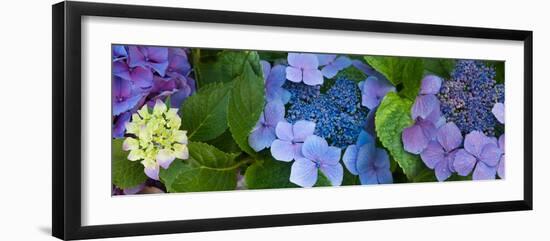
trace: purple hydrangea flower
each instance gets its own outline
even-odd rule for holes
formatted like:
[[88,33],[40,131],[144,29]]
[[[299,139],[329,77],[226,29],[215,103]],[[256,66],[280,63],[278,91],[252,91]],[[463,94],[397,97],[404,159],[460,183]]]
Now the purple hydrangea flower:
[[166,71],[167,75],[171,75],[172,73],[176,73],[187,77],[191,70],[191,66],[189,63],[188,57],[185,49],[181,48],[169,48],[168,51],[168,65]]
[[475,180],[494,179],[499,165],[499,161],[503,153],[499,147],[496,138],[487,136],[479,131],[473,131],[466,135],[464,143],[464,148],[457,151],[455,155],[454,168],[459,175],[466,176],[473,171],[473,179]]
[[287,58],[289,66],[286,69],[286,78],[291,81],[297,83],[303,82],[308,85],[319,85],[323,84],[324,79],[322,74],[320,70],[318,70],[319,64],[318,60],[315,54],[297,53],[289,53]]
[[130,67],[124,60],[114,61],[112,67],[113,75],[129,81],[135,86],[145,90],[152,86],[153,77],[153,73],[148,69],[144,67],[140,66],[134,67]]
[[499,160],[498,168],[497,169],[497,173],[500,178],[503,179],[505,178],[505,135],[503,134],[499,137],[498,142],[498,146],[501,151],[502,154]]
[[393,183],[393,179],[390,167],[389,157],[385,149],[379,148],[376,147],[374,138],[366,132],[362,130],[357,140],[356,144],[348,146],[342,159],[347,169],[354,175],[359,175],[360,180],[363,185],[370,184],[382,184]]
[[121,60],[127,58],[128,54],[125,47],[121,45],[113,45],[112,48],[112,53],[113,61],[116,61]]
[[285,67],[282,65],[276,65],[272,68],[269,62],[261,60],[260,63],[261,64],[264,78],[266,98],[267,102],[278,100],[285,104],[289,101],[291,93],[282,87],[286,80],[286,76]]
[[496,103],[493,107],[491,111],[497,120],[502,124],[506,123],[505,122],[504,109],[504,104],[502,103]]
[[150,92],[149,97],[148,106],[153,107],[157,98],[163,100],[170,95],[170,106],[174,108],[180,108],[182,103],[190,96],[196,91],[195,80],[190,77],[187,77],[175,72],[173,72],[164,78],[157,76],[154,77],[153,86]]
[[291,168],[290,181],[302,187],[312,187],[317,181],[319,170],[326,176],[333,186],[337,186],[341,185],[343,178],[343,168],[339,161],[340,159],[341,149],[333,146],[329,146],[325,139],[315,135],[312,135],[306,138],[302,146],[302,151],[303,157],[297,158]]
[[429,142],[427,146],[420,155],[423,161],[430,169],[434,169],[438,181],[443,181],[450,177],[454,170],[453,166],[455,153],[462,143],[463,138],[461,133],[457,126],[453,122],[449,122],[440,127],[435,134],[435,139]]
[[128,111],[123,113],[116,117],[112,128],[113,128],[112,132],[113,138],[123,138],[126,130],[126,123],[130,122],[131,117],[132,113],[131,111]]
[[371,110],[377,107],[388,92],[395,92],[395,87],[390,84],[387,80],[378,78],[373,76],[369,76],[366,80],[359,82],[359,87],[361,91],[362,99],[361,104]]
[[261,114],[259,119],[256,125],[253,129],[248,139],[249,144],[255,151],[259,151],[271,146],[272,142],[276,139],[276,135],[275,130],[276,126],[280,121],[284,120],[284,116],[285,112],[284,105],[279,101],[273,101],[267,103],[264,110]]
[[128,65],[133,68],[138,66],[151,68],[156,72],[163,78],[165,74],[168,66],[168,48],[162,47],[155,47],[133,46],[129,46],[128,55]]
[[273,157],[277,160],[288,162],[298,158],[303,157],[301,151],[302,145],[306,138],[314,134],[315,127],[315,123],[310,121],[300,120],[293,125],[285,121],[280,121],[277,125],[275,131],[278,139],[274,140],[271,146],[271,153]]
[[324,66],[321,70],[322,74],[327,78],[333,78],[340,71],[348,67],[352,64],[350,59],[348,57],[344,56],[337,57],[337,55],[329,54],[317,54],[317,57],[319,62],[319,66]]
[[143,96],[141,93],[136,93],[133,89],[130,81],[125,79],[114,76],[113,81],[113,94],[112,101],[113,115],[116,116],[122,113],[132,109],[136,106]]
[[426,76],[422,81],[419,93],[411,109],[411,115],[414,121],[415,121],[413,125],[404,129],[402,135],[404,149],[409,152],[415,154],[419,154],[427,147],[429,143],[435,136],[438,127],[445,123],[445,119],[441,115],[439,100],[437,98],[434,93],[437,93],[441,84],[441,79],[434,76]]

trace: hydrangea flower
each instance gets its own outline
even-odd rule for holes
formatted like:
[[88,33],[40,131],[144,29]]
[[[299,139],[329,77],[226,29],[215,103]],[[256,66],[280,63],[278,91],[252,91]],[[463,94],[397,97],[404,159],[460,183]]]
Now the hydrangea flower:
[[187,138],[186,131],[180,130],[181,120],[175,108],[168,109],[166,105],[158,99],[151,114],[149,112],[146,105],[141,108],[138,112],[132,115],[132,121],[126,124],[127,133],[135,135],[132,137],[127,137],[123,143],[123,150],[130,151],[128,158],[131,162],[140,160],[144,167],[145,174],[150,178],[155,180],[159,180],[159,167],[167,169],[175,158],[184,159],[188,159],[189,155],[187,145]]
[[188,58],[187,56],[186,49],[180,48],[169,48],[168,51],[168,65],[166,71],[166,75],[170,75],[174,73],[181,75],[186,76],[190,73],[191,69],[191,64],[190,66]]
[[366,116],[368,111],[360,106],[360,92],[355,82],[344,78],[338,78],[330,89],[325,94],[321,94],[315,87],[289,88],[292,96],[290,100],[286,118],[289,122],[293,123],[300,120],[308,120],[316,123],[314,134],[327,139],[333,145],[341,148],[354,143],[358,135],[365,125]]
[[286,69],[286,78],[291,81],[298,83],[302,82],[308,85],[319,85],[323,84],[324,79],[322,74],[320,70],[318,70],[319,64],[318,60],[315,54],[299,53],[289,53],[287,58],[289,66]]
[[395,87],[390,84],[389,81],[372,76],[369,76],[366,80],[359,82],[358,86],[361,91],[362,99],[361,104],[366,107],[372,110],[378,106],[387,93],[391,92],[395,92]]
[[293,125],[285,121],[280,121],[277,125],[275,130],[277,138],[271,145],[271,153],[273,157],[277,160],[288,162],[298,158],[302,157],[301,149],[303,143],[307,137],[314,134],[315,127],[315,123],[310,121],[300,120]]
[[149,100],[148,105],[153,107],[155,102],[158,98],[162,100],[169,96],[170,96],[170,106],[173,108],[179,108],[184,101],[196,91],[196,87],[195,80],[190,77],[187,77],[173,71],[164,78],[157,76],[154,77],[153,86],[149,92]]
[[504,113],[504,104],[502,103],[496,103],[493,107],[491,111],[497,120],[502,124],[506,123],[505,122]]
[[312,135],[306,138],[302,146],[302,151],[303,157],[300,157],[295,160],[291,168],[290,181],[302,187],[312,187],[317,181],[319,170],[326,176],[333,186],[337,186],[341,185],[343,178],[343,168],[339,161],[340,159],[341,149],[333,146],[329,146],[326,140],[321,137],[314,135]]
[[131,111],[128,111],[123,113],[116,117],[113,126],[112,134],[113,138],[123,138],[126,130],[126,125],[130,120],[132,115]]
[[494,79],[495,75],[495,70],[491,67],[486,66],[483,62],[472,60],[458,60],[454,70],[451,74],[451,78],[443,83],[438,97],[441,102],[441,111],[447,120],[455,123],[464,135],[473,131],[481,131],[488,135],[494,135],[495,127],[497,120],[491,112],[496,102],[504,103],[504,85],[496,83]]
[[113,94],[112,101],[113,115],[117,116],[124,112],[132,109],[136,106],[143,96],[141,93],[135,93],[129,80],[123,79],[115,76],[113,79],[113,89],[112,87]]
[[465,136],[464,148],[457,151],[455,155],[454,168],[459,175],[466,176],[473,171],[473,176],[471,177],[475,180],[494,179],[498,169],[499,161],[503,153],[499,147],[496,138],[487,136],[479,131],[473,131]]
[[411,109],[411,115],[414,121],[413,125],[404,129],[402,135],[403,144],[406,151],[415,154],[419,154],[428,146],[429,142],[435,138],[438,127],[445,123],[445,119],[441,115],[439,101],[433,93],[437,93],[441,84],[441,79],[435,76],[426,76],[422,81],[419,93]]
[[264,78],[266,98],[267,102],[278,100],[285,104],[289,101],[290,97],[290,93],[282,87],[286,80],[286,76],[285,67],[282,65],[276,65],[272,68],[270,63],[262,60],[260,63],[262,67],[262,70]]
[[134,67],[130,67],[124,60],[121,60],[113,62],[112,67],[113,75],[115,76],[131,82],[131,84],[142,89],[149,89],[152,85],[153,77],[153,73],[148,69],[144,67],[140,66]]
[[350,59],[348,57],[344,56],[337,57],[337,55],[329,54],[317,54],[318,62],[319,62],[319,66],[325,66],[321,69],[321,73],[327,78],[333,78],[340,71],[348,67],[352,64]]
[[127,58],[128,54],[125,47],[121,45],[113,45],[112,48],[112,54],[113,62]]
[[258,121],[254,128],[252,130],[249,136],[248,141],[249,145],[257,152],[266,148],[270,147],[272,143],[276,138],[275,128],[279,121],[284,120],[285,109],[283,104],[279,101],[273,101],[267,103],[263,112],[262,112]]
[[155,47],[133,46],[128,46],[128,65],[133,68],[138,66],[150,68],[156,72],[162,77],[164,77],[168,66],[168,48],[164,47]]
[[457,150],[461,146],[463,139],[461,132],[455,124],[451,122],[449,122],[440,127],[435,134],[435,139],[430,142],[420,155],[424,163],[431,169],[435,170],[436,177],[439,181],[443,181],[450,177],[454,171],[453,162],[454,164],[454,157]]
[[366,132],[362,130],[357,140],[356,144],[348,146],[342,159],[347,169],[354,175],[359,175],[360,180],[362,185],[371,184],[382,184],[393,183],[393,179],[390,167],[389,157],[385,149],[379,148],[376,147],[374,138]]
[[499,137],[498,142],[498,146],[502,154],[500,157],[498,166],[497,171],[498,176],[502,179],[506,178],[505,177],[505,135],[503,134]]

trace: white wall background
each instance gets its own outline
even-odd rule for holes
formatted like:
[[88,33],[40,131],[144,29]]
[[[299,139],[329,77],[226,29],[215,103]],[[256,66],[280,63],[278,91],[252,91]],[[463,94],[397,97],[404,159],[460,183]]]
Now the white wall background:
[[[288,0],[266,1],[224,0],[159,0],[155,1],[137,0],[115,1],[144,4],[176,4],[191,8],[198,8],[305,15],[456,25],[534,30],[534,38],[534,211],[408,219],[259,229],[125,238],[116,240],[196,240],[295,240],[299,238],[310,240],[330,240],[347,238],[354,240],[503,240],[544,240],[549,237],[548,224],[550,217],[550,192],[549,184],[550,163],[547,159],[547,137],[550,133],[547,122],[550,117],[547,107],[550,84],[545,71],[548,63],[546,54],[550,54],[550,19],[547,14],[549,8],[544,1],[502,1],[457,0],[447,2],[432,0],[392,0],[364,1],[350,0],[328,1],[304,1]],[[1,26],[0,63],[2,73],[0,77],[0,104],[0,172],[2,193],[0,197],[0,240],[55,240],[50,236],[51,226],[51,18],[51,5],[56,1],[33,0],[5,2],[0,9]]]

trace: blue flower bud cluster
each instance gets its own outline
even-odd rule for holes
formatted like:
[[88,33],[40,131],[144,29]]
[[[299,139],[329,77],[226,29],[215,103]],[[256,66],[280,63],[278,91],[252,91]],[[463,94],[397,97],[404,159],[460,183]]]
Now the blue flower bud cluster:
[[330,88],[324,93],[320,92],[319,86],[308,86],[301,83],[297,84],[288,82],[285,87],[291,94],[286,118],[289,122],[293,123],[299,120],[308,120],[316,123],[315,134],[324,138],[332,145],[342,148],[355,143],[358,136],[364,126],[368,110],[361,107],[361,96],[359,88],[355,82],[344,78],[338,78]]
[[504,103],[504,85],[496,83],[494,79],[495,75],[495,69],[490,67],[479,61],[471,60],[458,60],[450,79],[443,82],[438,98],[441,102],[441,111],[448,122],[454,122],[459,128],[463,135],[475,130],[481,131],[487,135],[494,136],[495,126],[498,123],[491,110],[495,103],[499,102]]

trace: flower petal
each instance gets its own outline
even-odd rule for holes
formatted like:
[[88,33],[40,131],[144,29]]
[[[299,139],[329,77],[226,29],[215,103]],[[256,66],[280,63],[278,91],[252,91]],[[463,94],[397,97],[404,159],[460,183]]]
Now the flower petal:
[[277,139],[276,138],[271,145],[271,150],[270,150],[273,157],[277,160],[282,161],[289,162],[293,160],[295,155],[295,149],[293,145],[290,141],[285,141]]
[[127,137],[123,142],[122,149],[125,151],[127,151],[139,149],[139,142],[138,140],[131,137]]
[[304,157],[310,160],[314,160],[317,161],[326,153],[327,153],[328,148],[328,144],[324,138],[315,135],[311,135],[305,139],[304,143],[302,147],[302,153]]
[[389,184],[393,183],[393,178],[390,169],[379,169],[381,170],[377,170],[376,173],[377,179],[379,184]]
[[501,155],[502,155],[502,151],[500,150],[496,144],[490,143],[484,146],[479,157],[479,160],[483,162],[487,165],[493,167],[497,165]]
[[374,170],[375,168],[374,164],[375,164],[377,152],[376,148],[374,144],[367,144],[362,146],[358,147],[357,158],[356,168],[359,173],[363,173],[368,171],[370,170]]
[[275,65],[271,70],[266,81],[266,86],[273,87],[282,87],[286,80],[286,67],[282,65]]
[[421,158],[426,165],[427,166],[431,169],[434,169],[437,165],[437,164],[445,159],[445,152],[443,148],[438,142],[434,141],[430,141],[426,148],[422,151],[421,156]]
[[329,79],[335,77],[338,72],[340,69],[336,66],[332,64],[331,64],[324,66],[321,70],[322,75]]
[[323,80],[324,81],[322,73],[317,69],[304,69],[303,72],[303,82],[308,85],[312,86],[316,85],[320,85],[323,84]]
[[320,156],[320,162],[321,160],[323,164],[327,164],[334,165],[338,163],[340,159],[341,153],[341,149],[337,147],[331,146],[330,145],[324,154],[325,155]]
[[131,188],[127,188],[123,189],[124,194],[127,195],[131,195],[139,193],[145,186],[143,183],[141,184],[140,184],[136,186]]
[[318,58],[318,62],[319,66],[323,66],[331,63],[335,60],[337,55],[333,54],[316,54],[317,58]]
[[138,66],[134,68],[134,69],[130,71],[130,77],[133,83],[138,87],[145,89],[152,87],[153,83],[153,73],[149,70],[143,67]]
[[285,120],[282,120],[277,123],[275,130],[277,138],[284,141],[288,142],[292,142],[294,138],[293,127],[293,125],[289,123]]
[[296,142],[304,142],[307,137],[313,135],[315,130],[315,122],[302,120],[299,120],[294,124],[292,128],[294,136],[293,139]]
[[339,163],[335,163],[337,164],[325,165],[321,165],[320,169],[322,173],[326,176],[333,186],[339,186],[342,184],[343,176],[343,168],[341,164]]
[[287,58],[289,65],[301,68],[302,69],[317,69],[319,65],[319,63],[316,55],[314,54],[302,53],[289,53]]
[[419,154],[425,149],[428,144],[430,140],[425,134],[423,130],[419,124],[415,124],[411,126],[404,129],[402,135],[403,144],[406,151],[415,154]]
[[496,171],[497,167],[492,167],[487,165],[483,162],[478,162],[473,173],[472,179],[475,180],[488,180],[495,179]]
[[358,175],[358,172],[356,167],[358,150],[356,145],[349,145],[346,149],[342,158],[344,164],[348,170],[348,171],[354,175]]
[[412,107],[412,118],[415,119],[418,117],[425,119],[435,110],[440,108],[440,103],[438,99],[435,95],[430,94],[430,95],[418,95]]
[[144,168],[144,173],[150,178],[158,181],[159,179],[159,169],[160,169],[158,165],[152,165],[154,166],[149,166]]
[[477,161],[476,158],[469,153],[465,150],[461,149],[456,152],[454,161],[453,166],[455,170],[459,175],[463,176],[467,176],[471,172],[475,165]]
[[493,106],[492,111],[492,112],[496,119],[502,124],[506,123],[505,122],[505,118],[504,111],[505,111],[504,104],[502,103],[497,103]]
[[180,159],[185,160],[189,158],[189,151],[187,145],[179,144],[173,144],[174,152],[175,157]]
[[482,149],[486,144],[490,143],[490,142],[489,138],[479,131],[473,131],[471,132],[465,136],[464,145],[464,149],[470,153],[471,154],[477,157],[480,157]]
[[379,170],[385,169],[389,169],[390,167],[390,163],[389,156],[385,149],[381,148],[376,148],[376,154],[374,164],[375,168]]
[[375,141],[372,135],[364,131],[361,131],[359,134],[356,144],[359,147],[368,144],[373,146]]
[[264,60],[262,60],[261,59],[260,64],[262,68],[262,70],[264,81],[267,83],[266,79],[267,81],[270,71],[271,71],[271,67],[270,63]]
[[141,51],[137,46],[129,46],[128,49],[128,65],[131,67],[141,66],[144,67],[145,61],[145,57]]
[[248,142],[252,149],[253,149],[257,152],[271,146],[271,144],[276,138],[275,131],[272,129],[264,127],[261,127],[256,129],[249,135]]
[[440,182],[444,181],[450,177],[451,175],[452,174],[448,164],[447,160],[444,160],[440,162],[435,166],[435,173],[436,177]]
[[311,161],[304,158],[305,159],[298,159],[292,164],[290,177],[289,180],[294,183],[302,187],[311,187],[317,182],[318,170],[315,164]]
[[271,101],[273,102],[268,102],[264,110],[266,123],[271,127],[275,128],[278,123],[283,120],[284,120],[285,109],[283,104],[279,101]]
[[366,172],[364,172],[359,174],[360,181],[362,185],[379,184],[378,180],[378,176],[375,170],[370,170]]
[[290,66],[289,66],[285,68],[286,74],[286,78],[291,81],[297,83],[303,82],[302,81],[302,70],[298,68]]
[[171,150],[167,149],[163,149],[159,150],[156,156],[156,160],[159,165],[165,169],[167,169],[175,158],[175,156],[173,152]]
[[506,178],[505,177],[505,155],[503,154],[500,159],[497,171],[498,176],[502,179]]
[[436,136],[438,141],[444,149],[448,152],[449,152],[459,147],[462,143],[463,138],[459,128],[452,122],[450,122],[445,124],[438,129],[437,134]]
[[437,94],[441,88],[442,80],[440,77],[433,75],[426,75],[422,80],[419,93],[423,95],[432,94]]
[[146,47],[147,51],[147,58],[156,62],[164,62],[168,60],[168,48],[164,47]]
[[505,134],[503,134],[499,137],[498,141],[498,145],[500,149],[501,149],[504,154],[505,150]]

